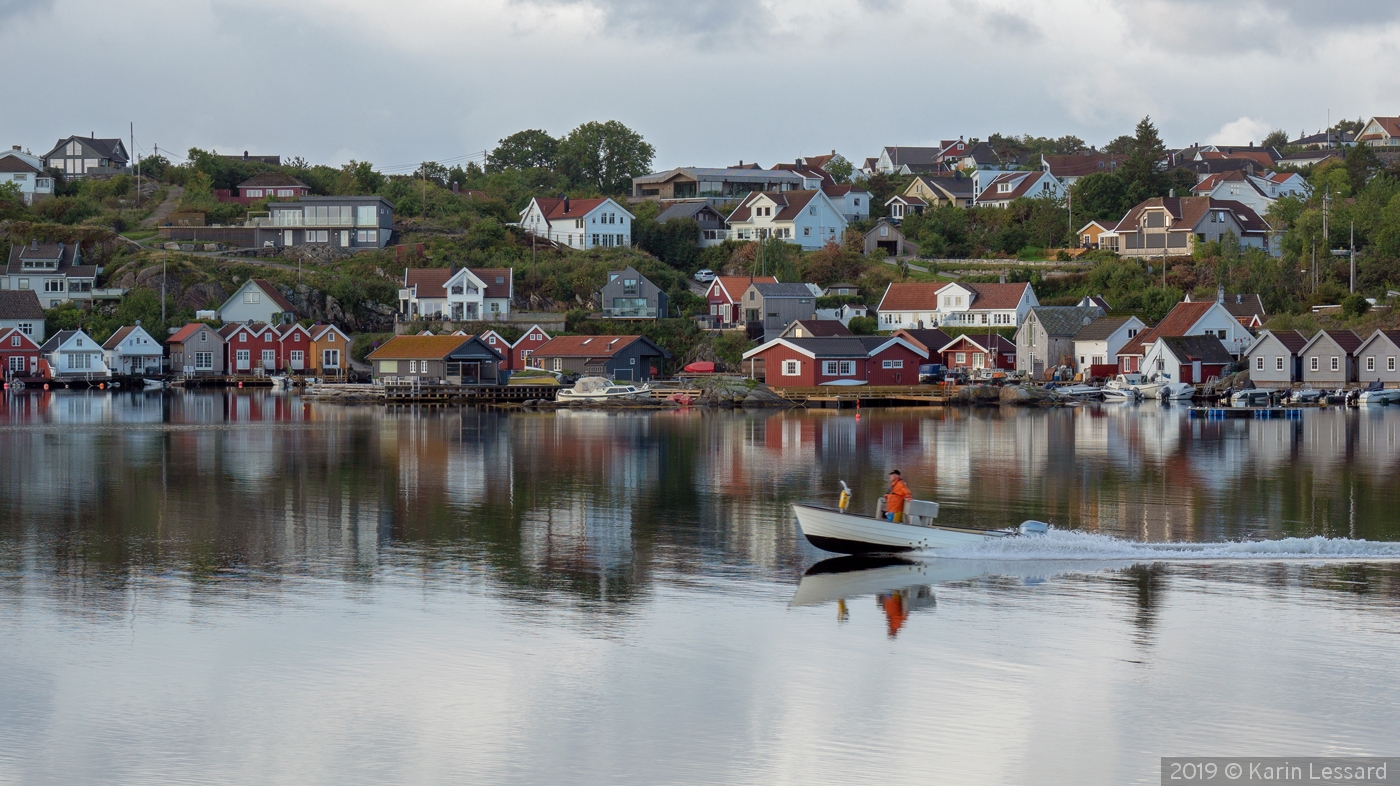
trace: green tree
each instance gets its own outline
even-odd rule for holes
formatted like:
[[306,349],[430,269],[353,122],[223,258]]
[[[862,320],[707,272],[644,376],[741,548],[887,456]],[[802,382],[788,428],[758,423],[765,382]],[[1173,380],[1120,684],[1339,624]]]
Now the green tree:
[[338,195],[373,195],[385,186],[386,178],[382,174],[374,170],[373,165],[369,162],[360,162],[352,160],[342,168],[336,187]]
[[594,121],[579,125],[560,142],[558,154],[560,170],[576,185],[594,188],[605,194],[624,194],[630,191],[632,178],[649,173],[655,150],[641,135],[617,121],[598,122]]
[[556,166],[560,140],[555,139],[546,132],[538,129],[530,129],[515,133],[500,140],[497,147],[487,155],[485,172],[492,173],[515,169],[529,169],[533,168],[552,169]]
[[1117,174],[1126,182],[1129,203],[1135,205],[1147,199],[1166,195],[1168,185],[1162,168],[1166,155],[1166,148],[1149,116],[1143,118],[1136,126],[1133,140],[1126,159]]
[[833,179],[837,184],[844,184],[849,182],[854,171],[854,167],[852,163],[839,153],[833,156],[827,163],[824,169]]
[[1341,304],[1341,308],[1343,316],[1354,317],[1364,315],[1370,309],[1370,305],[1363,295],[1358,293],[1350,295],[1344,299]]
[[1134,142],[1134,137],[1127,135],[1120,135],[1105,145],[1103,151],[1110,154],[1119,155],[1126,155],[1131,152]]
[[1081,226],[1091,220],[1119,220],[1134,206],[1129,200],[1127,183],[1118,174],[1109,172],[1089,174],[1077,180],[1071,188],[1072,205],[1077,221]]
[[1266,148],[1272,147],[1279,150],[1285,147],[1290,140],[1289,135],[1284,129],[1275,129],[1265,136],[1261,143],[1262,146]]

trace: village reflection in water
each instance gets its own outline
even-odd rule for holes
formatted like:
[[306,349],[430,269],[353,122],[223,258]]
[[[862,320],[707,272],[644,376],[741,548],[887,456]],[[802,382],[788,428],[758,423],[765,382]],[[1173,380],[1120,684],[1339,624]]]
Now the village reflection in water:
[[793,581],[823,556],[800,539],[789,513],[789,501],[832,498],[842,478],[856,489],[856,505],[873,504],[888,469],[900,468],[920,497],[940,500],[949,522],[998,526],[1028,518],[1135,539],[1196,541],[1319,535],[1400,540],[1395,478],[1400,462],[1400,409],[1310,411],[1299,421],[1202,421],[1158,405],[1086,407],[1051,411],[935,409],[845,411],[612,413],[598,412],[505,413],[474,409],[390,409],[313,404],[288,395],[242,391],[221,393],[50,393],[0,398],[0,571],[51,574],[62,592],[116,590],[138,577],[179,574],[208,589],[302,575],[367,583],[392,572],[442,582],[473,574],[505,593],[561,592],[604,608],[651,591],[656,578],[734,576]]

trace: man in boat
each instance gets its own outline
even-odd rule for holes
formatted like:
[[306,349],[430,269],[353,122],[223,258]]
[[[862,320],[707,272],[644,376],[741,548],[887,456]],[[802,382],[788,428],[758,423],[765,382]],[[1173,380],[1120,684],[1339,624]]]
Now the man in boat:
[[914,498],[907,485],[903,480],[900,471],[896,469],[889,472],[890,490],[885,496],[885,517],[888,521],[897,522],[902,522],[902,514],[905,502]]

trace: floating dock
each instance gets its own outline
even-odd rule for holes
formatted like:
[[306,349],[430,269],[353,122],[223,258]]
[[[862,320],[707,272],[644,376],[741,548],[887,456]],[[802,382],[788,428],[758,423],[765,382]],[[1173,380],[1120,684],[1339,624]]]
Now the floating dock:
[[1189,413],[1192,418],[1212,420],[1239,419],[1254,419],[1258,420],[1273,419],[1301,419],[1303,408],[1299,407],[1209,407],[1199,406],[1190,408]]

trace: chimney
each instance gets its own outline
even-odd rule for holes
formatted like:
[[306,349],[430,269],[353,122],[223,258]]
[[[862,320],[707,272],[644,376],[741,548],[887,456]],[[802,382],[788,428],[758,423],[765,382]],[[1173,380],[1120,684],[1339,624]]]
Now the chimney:
[[1219,285],[1217,289],[1217,302],[1223,304],[1225,299],[1225,294],[1223,285]]
[[563,204],[565,214],[569,213],[570,207],[570,199],[566,196],[565,196]]
[[21,146],[19,145],[12,145],[12,149],[15,151],[19,151],[21,150]]
[[741,158],[738,163],[740,169],[741,168],[742,168],[744,164],[744,162]]
[[249,154],[247,150],[246,149],[243,153],[242,160],[244,161],[248,161],[249,159]]
[[1186,292],[1184,300],[1183,302],[1188,302],[1186,303],[1192,302],[1192,297],[1190,292]]
[[1176,196],[1175,189],[1173,189],[1175,188],[1169,189],[1169,196],[1170,198],[1174,198]]
[[452,184],[452,190],[454,194],[460,193],[460,184],[454,181]]

